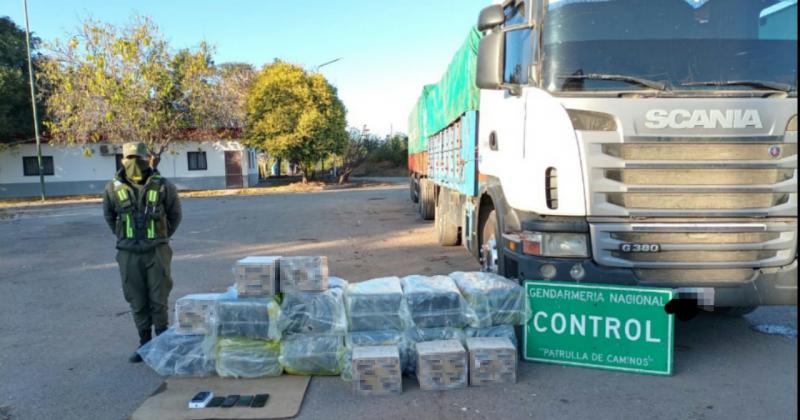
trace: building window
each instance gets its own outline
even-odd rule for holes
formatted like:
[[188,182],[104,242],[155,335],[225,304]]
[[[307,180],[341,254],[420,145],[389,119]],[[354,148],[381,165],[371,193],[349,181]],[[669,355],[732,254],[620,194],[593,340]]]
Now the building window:
[[[27,156],[23,158],[23,168],[24,176],[39,176],[39,169],[38,158],[35,156]],[[52,156],[42,156],[42,163],[45,176],[50,176],[54,175],[54,165]]]
[[116,170],[117,172],[121,170],[122,166],[122,160],[123,158],[122,154],[115,154],[115,160]]
[[197,152],[187,152],[188,164],[188,168],[190,171],[195,170],[207,170],[207,165],[206,152],[201,151]]

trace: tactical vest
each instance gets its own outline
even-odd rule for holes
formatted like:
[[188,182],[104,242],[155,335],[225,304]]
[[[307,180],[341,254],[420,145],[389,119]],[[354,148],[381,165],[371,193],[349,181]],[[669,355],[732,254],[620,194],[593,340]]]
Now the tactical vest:
[[167,238],[167,229],[166,212],[164,206],[164,200],[166,195],[164,178],[157,174],[153,174],[148,181],[143,189],[143,197],[137,197],[132,187],[117,178],[114,179],[114,191],[117,217],[116,230],[118,239],[141,240],[155,240]]

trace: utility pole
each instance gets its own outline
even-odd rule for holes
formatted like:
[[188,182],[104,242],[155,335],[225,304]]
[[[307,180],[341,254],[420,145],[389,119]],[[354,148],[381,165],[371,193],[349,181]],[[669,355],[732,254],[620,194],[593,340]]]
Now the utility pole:
[[45,201],[46,197],[45,192],[44,171],[38,122],[34,77],[32,63],[30,41],[30,32],[28,14],[27,0],[23,0],[26,29],[26,39],[27,55],[31,96],[31,101],[34,127],[38,162],[38,168],[40,180],[41,196],[41,200]]
[[344,58],[341,57],[334,59],[316,66],[314,72],[317,73],[319,72],[319,69],[327,65],[332,64],[339,61],[343,59]]

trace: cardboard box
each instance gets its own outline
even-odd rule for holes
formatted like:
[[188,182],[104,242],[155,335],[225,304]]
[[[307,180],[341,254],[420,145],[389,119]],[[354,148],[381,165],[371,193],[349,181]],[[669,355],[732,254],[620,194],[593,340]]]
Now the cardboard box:
[[402,375],[399,352],[397,346],[366,346],[362,347],[355,347],[352,352],[353,390],[355,395],[389,395],[402,393]]
[[517,352],[515,347],[509,339],[505,337],[471,337],[466,340],[469,357],[469,381],[471,386],[479,386],[495,384],[516,383],[517,373]]
[[416,343],[417,359],[417,375],[421,390],[446,390],[466,387],[468,382],[467,352],[458,340],[442,340]]
[[179,335],[207,335],[213,333],[213,318],[215,317],[217,304],[219,300],[232,297],[228,294],[221,294],[212,293],[208,294],[196,294],[188,295],[178,299],[175,304],[175,333]]
[[280,259],[279,267],[280,277],[280,288],[281,292],[294,291],[324,291],[328,289],[328,266],[327,257],[322,256],[318,257],[284,257]]
[[274,256],[251,256],[238,261],[234,267],[234,274],[238,295],[242,297],[267,297],[274,296],[279,290],[279,283],[278,279],[279,271],[279,263],[280,257]]

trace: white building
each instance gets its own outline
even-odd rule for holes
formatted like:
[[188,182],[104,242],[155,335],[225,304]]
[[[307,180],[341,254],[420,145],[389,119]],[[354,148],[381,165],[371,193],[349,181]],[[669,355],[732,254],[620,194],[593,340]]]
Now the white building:
[[[238,188],[254,186],[258,183],[258,168],[255,150],[244,146],[236,140],[221,140],[217,141],[174,141],[162,156],[158,169],[162,175],[177,185],[180,190],[196,190]],[[101,194],[106,184],[117,172],[122,147],[98,143],[80,147],[56,146],[43,143],[42,152],[47,196]],[[35,144],[21,144],[0,152],[0,198],[33,197],[40,195],[38,166]]]

